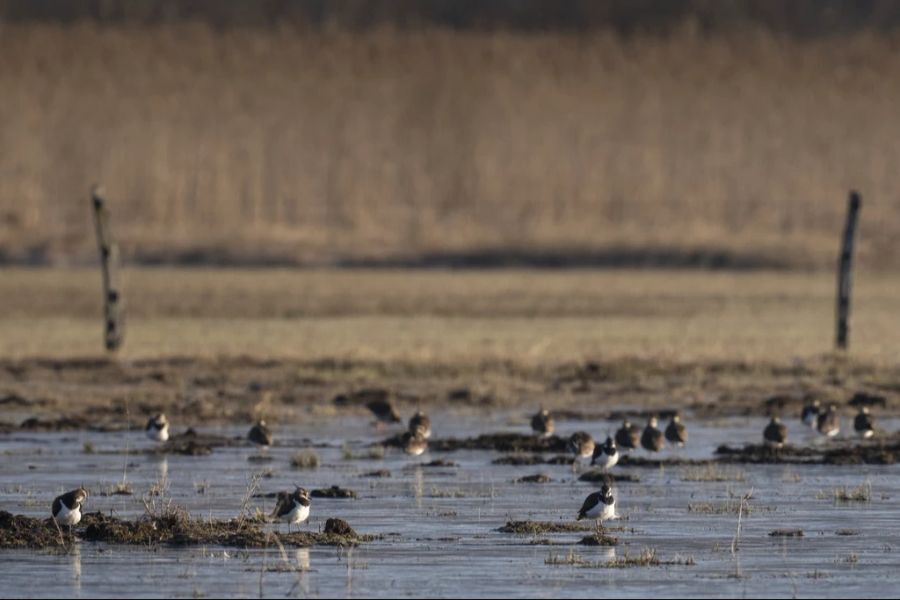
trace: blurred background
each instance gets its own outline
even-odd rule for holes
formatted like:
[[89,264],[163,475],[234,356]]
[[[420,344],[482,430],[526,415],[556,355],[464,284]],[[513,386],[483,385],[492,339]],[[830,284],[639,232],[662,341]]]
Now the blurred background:
[[666,0],[268,0],[0,0],[0,264],[75,265],[97,260],[87,201],[91,183],[104,183],[125,260],[131,264],[271,265],[642,266],[829,270],[835,262],[849,189],[859,189],[865,201],[857,257],[863,269],[896,271],[900,252],[900,207],[894,181],[900,159],[900,4],[886,0]]

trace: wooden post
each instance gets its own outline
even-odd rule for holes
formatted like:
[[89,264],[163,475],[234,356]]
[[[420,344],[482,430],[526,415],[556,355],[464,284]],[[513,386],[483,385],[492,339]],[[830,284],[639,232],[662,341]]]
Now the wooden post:
[[112,352],[118,349],[122,344],[124,333],[124,303],[120,288],[118,271],[119,255],[118,245],[114,241],[111,234],[109,220],[109,214],[102,188],[95,184],[91,193],[96,234],[99,248],[103,283],[104,303],[105,344],[107,350]]
[[861,198],[858,192],[852,190],[849,197],[847,217],[843,234],[841,250],[839,258],[837,287],[836,334],[836,347],[840,350],[846,350],[848,345],[850,306],[852,265],[852,260],[855,235],[861,203]]

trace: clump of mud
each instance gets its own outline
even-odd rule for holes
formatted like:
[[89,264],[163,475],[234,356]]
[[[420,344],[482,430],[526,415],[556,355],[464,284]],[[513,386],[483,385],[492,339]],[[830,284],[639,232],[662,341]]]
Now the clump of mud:
[[804,532],[800,529],[778,529],[771,531],[768,535],[771,537],[804,537]]
[[711,459],[691,459],[674,457],[662,458],[647,458],[630,455],[625,455],[620,458],[618,465],[625,467],[634,467],[657,468],[669,466],[705,466],[717,462]]
[[560,455],[546,458],[539,454],[510,454],[493,460],[492,464],[498,465],[521,466],[529,466],[545,464],[558,465],[568,465],[572,463],[572,456]]
[[5,511],[0,511],[0,548],[38,548],[51,547],[71,541],[72,537],[65,528],[58,530],[50,518],[42,520],[27,517],[20,515],[14,515]]
[[417,466],[432,468],[444,467],[447,468],[455,468],[459,466],[456,462],[443,459],[437,459]]
[[0,548],[41,548],[64,547],[75,541],[76,537],[88,542],[102,542],[115,544],[188,546],[199,545],[216,545],[245,548],[265,547],[277,541],[285,545],[300,547],[318,545],[347,546],[373,540],[373,536],[359,535],[344,521],[338,519],[322,533],[312,532],[279,533],[265,531],[260,523],[250,519],[239,519],[212,521],[191,519],[186,512],[173,511],[165,515],[154,517],[147,516],[135,521],[127,521],[97,512],[84,514],[80,524],[71,531],[66,528],[58,529],[50,518],[41,520],[0,511]]
[[381,470],[370,471],[359,475],[360,477],[373,478],[387,478],[391,477],[391,472],[386,469],[379,469]]
[[525,534],[530,535],[550,533],[577,532],[592,531],[595,527],[594,523],[560,522],[532,521],[509,521],[497,530],[502,533]]
[[[434,440],[429,442],[430,451],[449,452],[463,450],[485,450],[510,453],[563,453],[567,451],[567,441],[556,435],[545,438],[541,438],[531,435],[516,433],[496,433],[492,434],[485,434],[472,438],[457,439],[453,438]],[[401,446],[401,434],[383,441],[384,446]]]
[[323,498],[332,498],[353,499],[357,498],[356,492],[335,485],[329,488],[313,489],[310,494],[312,497]]
[[357,537],[356,533],[345,520],[338,518],[328,518],[325,524],[324,531],[325,534]]
[[86,416],[78,416],[76,417],[66,416],[53,419],[42,419],[35,417],[28,418],[21,422],[18,427],[19,430],[32,432],[56,432],[79,431],[84,430],[98,432],[106,432],[121,431],[127,428],[123,425],[114,425],[101,423],[97,423],[95,419],[91,419]]
[[636,475],[627,473],[622,473],[608,474],[601,470],[592,470],[579,476],[579,481],[592,482],[605,482],[612,479],[612,483],[625,482],[632,483],[636,483],[641,481],[640,477]]
[[542,473],[521,477],[516,480],[516,483],[531,483],[542,484],[549,483],[553,481],[550,477]]
[[786,446],[778,449],[759,444],[748,444],[742,447],[734,447],[723,445],[717,448],[716,453],[725,462],[757,464],[828,464],[835,465],[876,464],[883,465],[895,463],[897,454],[900,450],[900,443],[895,440],[889,443],[884,441],[864,443],[853,443],[832,447],[817,448]]
[[217,435],[197,433],[193,428],[189,428],[185,432],[171,436],[169,440],[151,451],[161,454],[173,453],[191,456],[203,456],[211,454],[214,448],[239,445],[244,440]]
[[593,534],[583,537],[578,543],[579,545],[592,546],[614,546],[618,545],[618,538],[606,535],[599,531]]

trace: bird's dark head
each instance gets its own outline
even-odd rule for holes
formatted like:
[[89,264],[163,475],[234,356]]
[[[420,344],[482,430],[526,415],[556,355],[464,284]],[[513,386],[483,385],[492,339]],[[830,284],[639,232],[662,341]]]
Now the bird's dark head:
[[300,498],[308,500],[309,498],[309,492],[304,488],[297,486],[295,490],[294,494],[298,499]]
[[612,488],[606,483],[604,483],[601,489],[601,494],[604,499],[608,499],[612,497]]
[[76,505],[81,505],[87,498],[89,494],[87,490],[82,486],[75,491],[75,501]]

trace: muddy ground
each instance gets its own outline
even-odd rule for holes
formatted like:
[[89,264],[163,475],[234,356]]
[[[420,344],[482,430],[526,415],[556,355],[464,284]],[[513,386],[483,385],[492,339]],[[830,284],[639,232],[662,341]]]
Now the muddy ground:
[[[368,400],[388,398],[408,417],[419,405],[425,409],[474,413],[521,408],[523,423],[540,405],[554,410],[560,420],[644,418],[649,414],[686,410],[695,418],[713,419],[726,416],[779,414],[790,417],[798,414],[804,402],[814,398],[837,405],[844,415],[852,415],[859,404],[871,404],[880,415],[900,415],[900,366],[861,364],[837,355],[786,365],[742,362],[664,363],[649,360],[623,359],[536,367],[504,362],[450,365],[433,365],[339,361],[306,362],[285,360],[176,358],[128,361],[105,358],[69,360],[57,359],[0,360],[0,431],[118,430],[143,427],[150,414],[166,412],[179,434],[199,425],[250,423],[261,416],[278,423],[306,422],[349,414],[365,414]],[[209,446],[200,440],[183,438],[182,442]],[[556,444],[539,450],[562,451]],[[531,451],[531,447],[498,449]]]
[[57,526],[52,518],[40,519],[0,511],[0,548],[54,548],[65,550],[78,539],[83,541],[148,546],[166,545],[171,546],[183,546],[214,545],[243,548],[261,548],[280,544],[285,546],[306,547],[316,545],[347,546],[373,540],[374,536],[358,534],[342,519],[328,519],[323,532],[297,531],[289,533],[264,530],[259,519],[239,518],[226,521],[218,520],[201,520],[190,517],[186,512],[174,510],[163,514],[130,521],[96,512],[86,513],[79,524],[71,528]]

